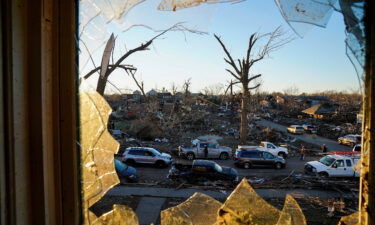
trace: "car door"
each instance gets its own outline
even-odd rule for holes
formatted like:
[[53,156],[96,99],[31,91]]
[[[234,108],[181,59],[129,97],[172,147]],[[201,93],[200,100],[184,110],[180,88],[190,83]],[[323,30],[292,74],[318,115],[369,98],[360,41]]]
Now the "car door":
[[207,144],[208,143],[200,143],[196,146],[198,146],[197,149],[197,157],[199,158],[203,158],[205,157],[204,150]]
[[350,159],[346,159],[345,162],[345,166],[346,166],[344,170],[344,175],[345,177],[349,177],[354,176],[353,161]]
[[273,144],[269,143],[268,142],[266,147],[267,151],[274,155],[277,155],[276,148]]
[[252,165],[262,165],[264,164],[264,160],[263,155],[261,151],[251,151],[253,152],[249,152],[251,153],[249,154]]
[[149,164],[154,164],[156,160],[155,158],[155,154],[152,152],[148,150],[144,150],[143,153],[144,151],[144,155],[143,160],[144,158],[144,163]]
[[209,143],[208,144],[208,157],[211,158],[218,158],[219,156],[219,149],[217,144]]
[[263,152],[263,157],[264,161],[263,164],[266,165],[272,165],[274,164],[274,160],[275,156],[268,152]]
[[335,177],[341,177],[346,176],[347,168],[346,168],[344,160],[336,160],[332,165],[329,172],[330,176]]
[[143,150],[133,150],[132,152],[134,161],[137,163],[144,163],[145,161],[145,159],[143,158],[145,158]]

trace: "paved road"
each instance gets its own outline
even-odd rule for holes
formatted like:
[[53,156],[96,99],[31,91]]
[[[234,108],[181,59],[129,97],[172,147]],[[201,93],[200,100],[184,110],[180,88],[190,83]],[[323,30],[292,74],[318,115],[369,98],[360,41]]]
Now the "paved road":
[[[217,199],[225,199],[231,194],[231,190],[225,191],[215,191],[192,188],[179,189],[177,190],[173,188],[151,187],[128,187],[124,185],[116,186],[108,191],[107,195],[112,196],[143,196],[159,198],[187,198],[197,192],[202,193]],[[302,196],[311,197],[328,198],[341,197],[350,198],[357,197],[350,193],[344,193],[344,196],[338,192],[325,190],[294,189],[292,190],[282,189],[254,189],[261,197],[266,198],[285,198],[286,194],[289,194],[295,197],[304,197]]]
[[[234,166],[234,161],[230,159],[231,160],[213,160],[222,166],[233,167],[236,169],[241,177],[262,177],[281,176],[285,176],[289,175],[293,170],[295,174],[304,172],[304,164],[308,161],[316,160],[321,157],[312,157],[308,156],[304,161],[299,160],[298,156],[292,158],[288,158],[287,161],[286,168],[285,168],[279,170],[274,168],[261,167],[248,169],[238,168]],[[137,174],[141,183],[146,182],[159,181],[167,179],[167,175],[169,171],[170,167],[166,168],[156,168],[152,166],[139,165],[134,167],[137,169]],[[188,160],[174,159],[180,161],[187,161],[189,164]]]
[[151,197],[142,197],[138,205],[136,211],[137,216],[138,214],[139,224],[142,225],[148,225],[152,223],[156,224],[157,219],[158,221],[160,211],[166,199],[167,198]]
[[328,151],[351,151],[351,148],[347,146],[341,145],[340,145],[335,141],[319,136],[309,134],[297,135],[286,133],[287,127],[267,120],[261,120],[256,123],[259,125],[264,126],[280,131],[284,132],[289,136],[296,138],[308,143],[317,145],[322,146],[320,145],[326,144]]

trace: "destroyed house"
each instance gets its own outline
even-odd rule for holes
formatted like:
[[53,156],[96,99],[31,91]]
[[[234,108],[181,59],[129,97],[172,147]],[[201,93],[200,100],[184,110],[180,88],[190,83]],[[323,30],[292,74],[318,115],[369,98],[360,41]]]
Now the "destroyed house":
[[173,103],[174,101],[174,96],[172,96],[172,94],[168,92],[164,92],[166,93],[157,93],[157,98],[158,102],[167,103]]
[[338,106],[337,104],[333,104],[326,103],[322,104],[318,104],[314,105],[313,106],[302,111],[303,113],[307,114],[312,117],[317,118],[322,118],[329,115],[335,114],[338,108]]

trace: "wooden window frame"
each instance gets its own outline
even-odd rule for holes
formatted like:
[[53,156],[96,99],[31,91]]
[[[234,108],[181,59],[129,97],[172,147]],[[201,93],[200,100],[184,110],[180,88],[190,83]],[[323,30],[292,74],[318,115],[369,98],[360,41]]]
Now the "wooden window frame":
[[0,207],[0,224],[81,224],[80,196],[79,153],[77,146],[77,111],[77,70],[78,60],[76,44],[78,1],[56,0],[5,0],[0,2],[1,17],[0,21],[2,34],[0,46],[1,54],[0,88],[2,103],[0,109],[0,165],[0,192],[1,196]]

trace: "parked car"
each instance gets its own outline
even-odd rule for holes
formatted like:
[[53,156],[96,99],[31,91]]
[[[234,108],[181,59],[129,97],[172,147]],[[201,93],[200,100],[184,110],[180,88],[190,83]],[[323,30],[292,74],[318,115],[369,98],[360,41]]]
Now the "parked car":
[[295,134],[303,134],[304,132],[304,128],[302,126],[298,125],[291,125],[287,128],[287,132]]
[[352,150],[354,152],[361,152],[361,144],[358,144],[354,146]]
[[284,147],[280,147],[273,144],[274,143],[262,141],[259,145],[260,146],[252,146],[240,145],[239,144],[238,149],[247,150],[259,150],[268,152],[274,155],[275,156],[279,156],[285,158],[287,157],[288,153],[288,149]]
[[[354,170],[354,167],[360,158],[359,154],[343,155],[334,154],[325,156],[318,161],[312,161],[305,164],[304,170],[306,174],[315,175],[323,177],[359,177],[359,172]],[[344,154],[348,154],[351,152],[347,152]]]
[[191,165],[181,164],[173,164],[171,168],[167,177],[171,179],[176,179],[180,178],[185,179],[190,182],[194,182],[200,180],[204,181],[207,180],[225,180],[233,182],[239,182],[238,172],[234,168],[221,166],[214,161],[206,160],[194,160]]
[[158,167],[165,167],[171,164],[172,163],[172,159],[171,155],[165,153],[161,153],[155,149],[154,148],[144,147],[128,147],[123,154],[122,159],[122,161],[129,165],[140,164],[152,164]]
[[257,166],[269,166],[274,167],[277,169],[285,168],[286,164],[286,162],[284,158],[277,156],[272,155],[271,153],[259,150],[237,150],[236,153],[235,160],[234,164],[239,167],[244,167],[242,168],[248,169]]
[[137,180],[136,169],[133,167],[127,165],[116,159],[114,161],[115,169],[117,173],[120,178],[125,178],[127,181],[132,182],[136,182]]
[[309,125],[304,124],[304,125],[301,126],[305,129],[304,130],[306,133],[315,134],[317,133],[317,128],[315,126]]
[[356,144],[360,144],[361,142],[361,135],[358,135],[350,134],[343,137],[339,137],[338,139],[338,143],[340,144],[347,145],[354,147]]
[[192,147],[187,148],[185,147],[179,146],[179,156],[187,158],[189,160],[193,160],[197,158],[205,158],[205,152],[204,152],[206,145],[208,149],[208,158],[218,158],[222,160],[230,159],[229,158],[233,150],[229,147],[221,146],[217,143],[205,142],[198,141],[193,143]]

